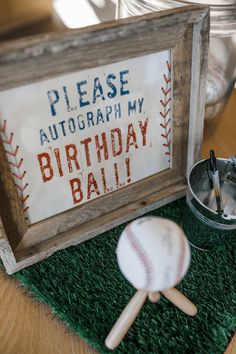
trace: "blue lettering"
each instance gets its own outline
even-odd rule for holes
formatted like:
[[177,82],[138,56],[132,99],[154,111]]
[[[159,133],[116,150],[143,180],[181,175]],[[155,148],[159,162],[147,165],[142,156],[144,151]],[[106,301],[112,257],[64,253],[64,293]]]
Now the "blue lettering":
[[80,121],[80,118],[84,118],[83,117],[80,113],[77,117],[79,129],[82,130],[85,128],[85,124],[84,120]]
[[48,91],[47,94],[49,100],[51,112],[52,116],[55,116],[56,115],[56,111],[54,106],[59,100],[59,95],[57,90],[50,90],[52,91]]
[[58,123],[61,127],[63,135],[64,136],[66,136],[65,127],[64,128],[65,122],[66,121],[62,121]]
[[67,107],[67,111],[70,112],[77,109],[77,108],[76,106],[72,107],[70,105],[69,99],[67,91],[67,87],[65,86],[63,86],[63,89],[66,103]]
[[100,82],[98,77],[97,76],[94,80],[94,84],[93,97],[93,103],[96,103],[97,98],[100,97],[103,99],[101,100],[105,100],[105,98],[103,94],[103,91],[102,86]]
[[45,142],[51,143],[50,142],[46,134],[43,129],[40,129],[40,141],[42,146],[44,143]]
[[130,115],[132,113],[136,113],[136,101],[135,99],[133,103],[130,101],[128,101],[128,115]]
[[139,111],[140,114],[142,111],[142,107],[144,100],[144,98],[140,98],[142,99],[138,99]]
[[68,123],[69,131],[72,133],[74,133],[76,129],[75,124],[74,118],[70,118],[68,119]]
[[100,108],[99,110],[98,108],[97,113],[97,126],[100,122],[104,123],[104,120],[103,115]]
[[[56,126],[54,123],[52,127],[50,126],[49,125],[49,130],[51,137],[53,140],[57,140],[58,138],[58,133],[56,127]],[[54,132],[53,134],[52,128],[53,127]]]
[[117,92],[116,86],[111,82],[111,80],[115,80],[116,78],[117,77],[113,74],[112,73],[108,74],[106,81],[107,81],[107,85],[113,90],[110,92],[108,92],[107,96],[110,98],[114,98],[116,96]]
[[77,89],[80,96],[79,103],[80,101],[80,107],[83,107],[88,105],[91,103],[88,101],[83,101],[83,95],[84,97],[87,93],[87,91],[83,90],[85,91],[81,91],[81,87],[82,85],[86,85],[87,83],[87,82],[85,79],[84,81],[78,82],[77,85]]
[[130,91],[128,90],[124,90],[124,85],[128,84],[128,80],[124,80],[124,75],[125,75],[129,74],[129,70],[123,70],[125,71],[121,71],[120,74],[120,85],[121,83],[120,91],[120,95],[122,96],[130,93]]
[[109,117],[112,111],[112,107],[110,106],[106,106],[106,121],[109,121],[110,118]]
[[121,107],[120,103],[118,104],[116,104],[114,105],[115,119],[120,118],[121,118]]
[[87,118],[88,126],[91,127],[91,125],[94,126],[93,115],[93,113],[91,112],[87,112]]

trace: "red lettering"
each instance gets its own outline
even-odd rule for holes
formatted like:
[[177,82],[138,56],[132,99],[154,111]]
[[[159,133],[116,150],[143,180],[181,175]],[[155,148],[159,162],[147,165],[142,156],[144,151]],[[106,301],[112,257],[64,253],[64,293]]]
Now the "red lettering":
[[77,204],[81,202],[83,198],[83,193],[81,187],[81,182],[79,178],[74,178],[74,179],[69,180],[72,193],[73,200],[74,204]]
[[125,159],[126,167],[127,179],[127,183],[130,183],[131,182],[130,173],[130,159],[128,158]]
[[104,159],[107,160],[108,160],[108,150],[106,136],[105,132],[104,131],[101,135],[102,139],[102,144],[99,143],[99,137],[97,134],[95,137],[95,141],[97,152],[98,163],[99,162],[101,162],[101,150],[103,150],[104,155]]
[[142,137],[142,142],[143,146],[145,146],[147,141],[146,142],[147,126],[148,122],[148,118],[147,118],[142,126],[142,121],[139,121],[139,126],[141,131]]
[[136,136],[136,134],[134,130],[133,125],[131,122],[128,126],[127,143],[126,148],[126,152],[128,153],[131,145],[135,146],[136,150],[138,148]]
[[69,171],[71,173],[73,172],[72,163],[73,160],[74,162],[74,164],[77,170],[80,170],[80,167],[77,158],[77,154],[78,152],[75,144],[68,144],[70,145],[66,145],[65,148],[67,159]]
[[103,190],[104,193],[111,192],[113,189],[113,187],[111,187],[107,188],[107,184],[106,179],[105,169],[103,168],[101,168],[101,174],[102,178]]
[[[121,154],[123,149],[122,144],[122,139],[121,130],[118,128],[116,128],[111,130],[111,137],[112,151],[113,157],[115,157]],[[118,143],[116,147],[115,136],[116,135],[118,139]]]
[[52,179],[53,175],[54,175],[52,166],[51,165],[51,159],[49,154],[45,152],[45,153],[38,154],[38,156],[37,156],[39,161],[40,167],[41,172],[43,181],[44,183]]
[[58,148],[56,148],[55,147],[54,152],[56,158],[59,174],[61,178],[63,176],[63,172],[61,163],[60,152]]
[[116,188],[119,188],[124,186],[125,184],[124,182],[120,183],[119,179],[118,164],[116,163],[114,163],[114,171],[116,184]]
[[84,145],[85,152],[86,162],[88,167],[91,166],[91,162],[89,148],[89,143],[93,140],[90,138],[88,138],[82,141],[79,142],[83,145]]
[[107,189],[106,179],[105,174],[105,169],[103,168],[101,168],[102,181],[104,193],[106,193]]
[[88,175],[88,182],[87,197],[88,201],[91,197],[91,194],[95,192],[97,195],[98,196],[100,195],[100,191],[99,193],[97,182],[92,172],[91,171]]

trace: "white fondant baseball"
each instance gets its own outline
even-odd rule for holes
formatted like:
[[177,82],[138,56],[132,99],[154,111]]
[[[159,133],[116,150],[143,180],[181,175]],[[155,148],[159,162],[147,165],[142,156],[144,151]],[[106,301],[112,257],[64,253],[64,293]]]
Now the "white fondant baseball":
[[137,289],[141,289],[152,292],[162,291],[173,287],[181,281],[188,269],[190,262],[190,247],[183,231],[175,222],[163,218],[150,216],[137,219],[126,226],[120,237],[116,252],[117,252],[118,264],[122,273],[133,286]]

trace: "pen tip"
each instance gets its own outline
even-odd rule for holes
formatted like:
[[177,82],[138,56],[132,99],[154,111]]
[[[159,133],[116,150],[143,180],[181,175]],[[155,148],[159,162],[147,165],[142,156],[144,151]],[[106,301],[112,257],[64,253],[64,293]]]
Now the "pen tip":
[[215,154],[214,150],[210,150],[210,158],[215,158]]

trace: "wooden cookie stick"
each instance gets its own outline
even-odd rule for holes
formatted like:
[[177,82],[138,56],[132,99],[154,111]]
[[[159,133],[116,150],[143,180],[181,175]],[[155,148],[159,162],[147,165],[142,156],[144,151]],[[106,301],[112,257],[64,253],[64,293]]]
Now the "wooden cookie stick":
[[190,316],[195,316],[197,312],[197,307],[185,296],[179,291],[177,289],[173,288],[160,292],[177,307],[185,313]]
[[155,303],[159,301],[161,296],[160,292],[149,292],[148,295],[149,300],[153,303]]
[[138,290],[127,305],[123,311],[115,324],[107,337],[105,341],[105,345],[110,349],[113,349],[117,347],[124,337],[135,320],[139,313],[148,295],[148,293],[144,291],[140,290]]

